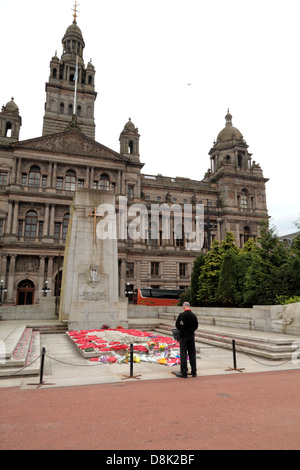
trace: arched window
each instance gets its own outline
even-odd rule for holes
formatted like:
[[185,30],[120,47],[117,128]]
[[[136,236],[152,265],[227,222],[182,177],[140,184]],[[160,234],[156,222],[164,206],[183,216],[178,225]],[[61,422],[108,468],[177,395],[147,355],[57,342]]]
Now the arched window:
[[129,142],[128,148],[128,152],[129,154],[133,154],[133,142],[131,139]]
[[67,235],[69,222],[70,216],[70,214],[68,213],[66,214],[65,214],[63,218],[62,231],[62,238],[65,243]]
[[238,165],[241,169],[242,167],[242,156],[239,152],[238,157]]
[[77,116],[80,117],[81,115],[81,108],[80,104],[77,108]]
[[68,113],[71,117],[73,114],[73,104],[69,104]]
[[76,187],[76,175],[75,171],[71,170],[68,170],[66,174],[65,181],[65,189],[68,190],[75,191]]
[[7,122],[6,125],[5,137],[11,137],[12,127],[11,122]]
[[91,85],[93,84],[93,78],[90,74],[88,77],[88,84]]
[[99,189],[102,190],[109,190],[109,176],[106,174],[101,174],[100,178],[100,182]]
[[241,192],[241,200],[240,198],[241,204],[241,209],[247,209],[248,207],[248,193],[247,189],[243,189]]
[[57,69],[55,68],[53,68],[53,78],[57,78]]
[[60,104],[60,114],[64,114],[64,104],[62,101]]
[[36,235],[37,227],[37,220],[38,222],[37,213],[34,211],[28,211],[26,215],[25,222],[25,240],[31,240],[35,239]]
[[32,166],[30,169],[29,174],[29,178],[28,185],[32,187],[39,187],[40,185],[40,181],[41,175],[40,168],[37,166]]

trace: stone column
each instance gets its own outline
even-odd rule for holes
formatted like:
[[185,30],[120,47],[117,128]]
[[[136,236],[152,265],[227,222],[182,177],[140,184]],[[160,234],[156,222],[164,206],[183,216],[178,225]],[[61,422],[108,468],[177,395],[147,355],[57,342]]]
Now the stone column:
[[55,161],[53,164],[52,184],[52,187],[55,188],[56,188],[56,184],[57,170],[57,164]]
[[7,263],[7,255],[3,255],[2,258],[1,269],[1,273],[0,280],[3,280],[5,285],[6,283],[6,279]]
[[22,158],[18,158],[17,166],[16,171],[15,180],[16,184],[21,184],[21,170]]
[[54,225],[55,209],[55,204],[53,204],[51,205],[50,216],[50,223],[49,232],[49,236],[53,238],[54,236]]
[[43,230],[43,236],[46,237],[48,236],[49,224],[49,203],[46,203],[45,208],[45,216]]
[[48,295],[54,295],[53,286],[53,258],[52,256],[48,258],[48,269],[47,274],[48,286],[51,290],[51,293]]
[[7,301],[11,303],[15,302],[14,301],[14,279],[15,271],[16,257],[15,255],[11,255],[10,258],[9,268],[9,272],[7,286]]
[[92,166],[90,169],[90,174],[89,189],[93,189],[94,179],[94,169]]
[[44,256],[40,256],[39,273],[39,277],[37,299],[38,301],[42,295],[42,288],[44,287],[44,283],[45,263],[45,258]]
[[46,186],[48,188],[52,187],[52,162],[49,162],[48,169],[47,183]]
[[10,234],[11,230],[12,216],[12,202],[10,201],[8,201],[8,212],[6,222],[5,232],[6,234]]
[[16,236],[17,234],[18,219],[19,207],[19,201],[15,201],[13,215],[12,233],[12,234]]
[[125,297],[126,276],[126,259],[122,258],[121,261],[120,280],[120,297]]
[[84,187],[88,189],[90,186],[90,168],[88,165],[86,168],[86,175]]

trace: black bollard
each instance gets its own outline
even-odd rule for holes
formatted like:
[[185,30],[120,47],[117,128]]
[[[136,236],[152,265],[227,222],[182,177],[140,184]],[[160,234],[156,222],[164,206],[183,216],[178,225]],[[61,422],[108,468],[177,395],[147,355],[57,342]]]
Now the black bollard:
[[133,344],[130,344],[130,375],[128,376],[124,376],[122,380],[125,380],[131,378],[137,379],[139,380],[140,375],[133,375]]
[[40,375],[40,383],[38,384],[42,385],[43,384],[43,380],[44,364],[45,356],[46,352],[45,348],[42,348],[41,358]]
[[237,367],[235,366],[237,365],[236,360],[236,352],[235,345],[235,341],[233,338],[232,343],[233,357],[233,361],[234,369],[235,371]]
[[130,344],[130,376],[132,379],[133,375],[133,344]]
[[232,371],[232,370],[236,371],[241,372],[245,369],[243,368],[237,368],[236,355],[235,341],[233,338],[232,343],[233,359],[233,368],[229,368],[225,369],[228,371]]
[[40,380],[39,384],[36,384],[32,383],[27,385],[37,385],[39,387],[43,385],[54,385],[53,383],[45,384],[43,380],[44,366],[45,357],[46,353],[46,349],[44,348],[42,348],[41,356],[40,371]]

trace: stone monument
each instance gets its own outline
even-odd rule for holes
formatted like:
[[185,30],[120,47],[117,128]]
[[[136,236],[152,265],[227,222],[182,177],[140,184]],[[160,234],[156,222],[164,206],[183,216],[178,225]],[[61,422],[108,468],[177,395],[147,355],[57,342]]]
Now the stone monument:
[[104,324],[112,328],[119,326],[127,327],[127,301],[125,297],[119,299],[118,290],[118,260],[115,203],[115,197],[110,191],[77,189],[72,206],[65,251],[59,317],[61,321],[68,321],[69,330],[94,329],[101,329]]

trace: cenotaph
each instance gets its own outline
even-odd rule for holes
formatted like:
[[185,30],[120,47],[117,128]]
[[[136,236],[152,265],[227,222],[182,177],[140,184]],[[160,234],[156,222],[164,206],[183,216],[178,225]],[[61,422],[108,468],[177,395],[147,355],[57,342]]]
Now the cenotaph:
[[68,327],[70,331],[75,330],[101,329],[104,324],[112,328],[119,326],[127,327],[127,298],[119,298],[118,291],[118,261],[115,206],[115,197],[110,191],[78,189],[75,194],[72,206],[65,249],[59,317],[61,321],[68,321]]

